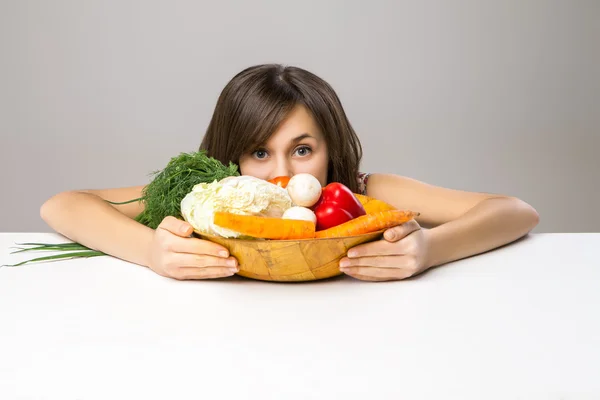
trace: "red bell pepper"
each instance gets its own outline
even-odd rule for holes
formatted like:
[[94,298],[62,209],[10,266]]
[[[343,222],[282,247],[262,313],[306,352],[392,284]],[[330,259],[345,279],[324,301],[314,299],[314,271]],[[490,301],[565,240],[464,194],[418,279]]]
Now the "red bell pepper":
[[312,207],[317,219],[316,231],[330,228],[366,214],[365,209],[349,188],[340,183],[335,182],[327,185],[323,190],[320,198],[316,204]]

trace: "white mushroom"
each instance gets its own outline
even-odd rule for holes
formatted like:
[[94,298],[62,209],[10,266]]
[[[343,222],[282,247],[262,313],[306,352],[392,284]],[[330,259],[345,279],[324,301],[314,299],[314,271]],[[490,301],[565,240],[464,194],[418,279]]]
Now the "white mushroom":
[[322,192],[322,188],[318,179],[312,175],[307,173],[300,173],[291,177],[287,186],[287,190],[294,205],[304,207],[311,207],[316,204],[320,197]]
[[310,221],[316,224],[317,220],[315,213],[311,209],[304,207],[298,206],[294,206],[287,209],[283,214],[282,218],[284,219],[299,220],[303,220]]

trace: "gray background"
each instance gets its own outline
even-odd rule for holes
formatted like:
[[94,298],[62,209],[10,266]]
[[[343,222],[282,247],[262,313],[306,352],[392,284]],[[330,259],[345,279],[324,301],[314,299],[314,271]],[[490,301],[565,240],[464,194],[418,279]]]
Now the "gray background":
[[161,1],[0,1],[0,173],[1,183],[0,231],[50,231],[39,217],[39,206],[52,194],[69,189],[129,186],[147,183],[150,172],[163,167],[172,155],[197,149],[221,89],[235,73],[253,63],[278,62],[307,68],[330,82],[338,92],[365,149],[363,170],[398,173],[436,184],[460,189],[512,194],[532,204],[542,215],[536,232],[600,231],[600,163],[596,154],[600,148],[600,2],[594,1],[331,1]]

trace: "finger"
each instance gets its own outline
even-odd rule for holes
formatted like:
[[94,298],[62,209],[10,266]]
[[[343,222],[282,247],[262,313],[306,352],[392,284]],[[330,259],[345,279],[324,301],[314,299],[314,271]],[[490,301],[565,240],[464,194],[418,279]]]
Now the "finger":
[[187,267],[181,267],[174,272],[172,276],[176,279],[182,280],[203,279],[210,279],[226,277],[232,276],[238,271],[235,269],[220,267],[209,267],[205,268]]
[[182,253],[172,253],[166,263],[168,268],[191,267],[205,268],[214,267],[237,268],[238,264],[237,260],[233,257],[224,258],[222,257],[216,257],[204,254]]
[[181,237],[189,237],[193,231],[193,227],[187,222],[171,216],[166,216],[161,222],[157,229],[162,229]]
[[348,273],[346,273],[347,275],[352,277],[363,281],[377,282],[381,282],[395,280],[397,279],[387,278],[381,278],[364,275]]
[[411,255],[404,255],[400,256],[396,255],[390,256],[381,256],[377,255],[377,256],[350,258],[345,257],[340,260],[340,268],[355,267],[363,266],[366,267],[373,267],[391,269],[411,269],[415,262],[415,257]]
[[395,242],[405,237],[411,233],[421,228],[419,224],[413,219],[407,222],[397,226],[387,229],[384,233],[384,239],[390,242]]
[[210,241],[193,237],[187,238],[175,238],[168,246],[168,250],[179,253],[201,254],[227,258],[230,254],[226,247]]
[[407,270],[398,268],[388,268],[366,267],[354,267],[340,268],[341,271],[349,275],[354,276],[360,276],[364,278],[368,278],[371,280],[375,279],[380,280],[403,279],[408,277],[412,275],[412,271]]
[[402,243],[392,243],[385,240],[378,240],[376,241],[363,244],[351,248],[347,253],[347,257],[354,258],[376,256],[383,256],[404,255],[407,249]]

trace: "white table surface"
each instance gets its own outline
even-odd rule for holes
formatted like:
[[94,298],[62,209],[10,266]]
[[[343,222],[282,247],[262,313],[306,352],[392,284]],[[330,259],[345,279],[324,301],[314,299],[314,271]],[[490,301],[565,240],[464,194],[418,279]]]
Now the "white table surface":
[[[237,277],[205,281],[180,281],[164,278],[143,267],[108,257],[34,264],[0,268],[0,399],[316,399],[450,399],[600,399],[600,233],[580,234],[537,234],[498,250],[436,268],[413,279],[382,283],[362,282],[346,276],[312,283],[269,283]],[[22,241],[63,242],[60,235],[35,233],[0,233],[0,264],[11,264],[39,254],[11,255],[9,247]]]

